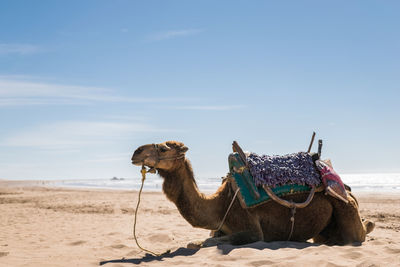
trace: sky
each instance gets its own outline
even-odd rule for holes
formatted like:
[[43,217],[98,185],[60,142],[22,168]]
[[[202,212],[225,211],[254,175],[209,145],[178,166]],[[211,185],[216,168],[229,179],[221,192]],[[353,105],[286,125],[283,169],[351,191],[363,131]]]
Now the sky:
[[399,140],[400,122],[400,1],[121,1],[23,1],[3,0],[0,6],[0,179],[75,179],[125,177],[139,177],[139,168],[130,164],[130,157],[139,145],[174,140],[182,141],[190,148],[186,156],[191,160],[196,177],[222,177],[228,172],[227,160],[233,140],[237,140],[243,149],[261,154],[280,155],[306,150],[313,131],[324,141],[322,157],[331,159],[336,170],[341,173],[367,173],[400,172]]

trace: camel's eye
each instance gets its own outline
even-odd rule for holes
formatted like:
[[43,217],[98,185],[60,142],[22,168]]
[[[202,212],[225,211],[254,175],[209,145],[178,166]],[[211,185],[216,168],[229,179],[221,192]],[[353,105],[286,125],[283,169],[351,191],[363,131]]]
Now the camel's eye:
[[161,146],[160,146],[159,150],[160,148],[160,152],[165,152],[169,150],[168,148]]
[[135,154],[140,154],[143,150],[143,148],[138,148],[135,152]]

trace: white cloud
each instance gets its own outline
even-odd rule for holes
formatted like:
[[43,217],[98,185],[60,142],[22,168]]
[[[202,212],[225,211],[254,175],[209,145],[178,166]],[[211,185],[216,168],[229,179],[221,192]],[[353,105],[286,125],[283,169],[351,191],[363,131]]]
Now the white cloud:
[[56,104],[73,105],[79,105],[94,102],[136,103],[155,103],[162,102],[181,101],[186,99],[180,98],[129,97],[116,95],[114,91],[109,89],[96,87],[53,84],[35,81],[30,81],[25,79],[9,78],[4,76],[0,76],[0,106],[35,105],[52,105]]
[[[117,95],[114,90],[106,88],[85,86],[67,85],[63,85],[54,83],[38,81],[35,77],[27,76],[0,76],[0,108],[10,106],[65,105],[85,105],[95,103],[166,103],[199,102],[199,99],[194,98],[174,97],[157,98],[153,97],[129,97],[121,95]],[[176,106],[172,107],[164,107],[168,109],[191,110],[201,110],[218,111],[239,109],[246,107],[243,105],[198,105]]]
[[15,54],[24,55],[28,54],[32,54],[40,51],[39,47],[34,45],[28,44],[10,44],[0,43],[0,55]]
[[131,152],[121,153],[109,154],[95,155],[93,159],[91,159],[85,160],[88,162],[100,163],[117,162],[121,162],[125,161],[130,158],[131,155],[132,157],[132,152],[130,151]]
[[85,104],[84,102],[80,102],[75,100],[60,99],[46,98],[48,99],[34,98],[0,98],[0,107],[9,106],[17,106],[38,105],[74,105]]
[[224,111],[229,110],[240,109],[246,107],[243,105],[217,105],[213,106],[187,106],[175,107],[175,109],[184,110],[197,110],[214,111]]
[[6,138],[0,142],[2,146],[39,148],[44,149],[69,149],[85,147],[103,144],[111,144],[118,141],[119,142],[124,139],[131,139],[140,133],[161,132],[169,130],[154,127],[144,123],[130,123],[108,122],[78,121],[66,121],[43,125],[15,134]]
[[89,99],[99,93],[103,94],[109,90],[102,88],[89,87],[79,86],[63,85],[55,84],[14,79],[11,79],[0,77],[0,97],[8,97],[12,98],[23,97],[42,97],[65,98],[72,98]]
[[147,37],[147,40],[152,41],[159,41],[173,38],[186,36],[198,34],[199,33],[204,31],[201,29],[188,29],[186,30],[173,30],[156,33],[152,34]]

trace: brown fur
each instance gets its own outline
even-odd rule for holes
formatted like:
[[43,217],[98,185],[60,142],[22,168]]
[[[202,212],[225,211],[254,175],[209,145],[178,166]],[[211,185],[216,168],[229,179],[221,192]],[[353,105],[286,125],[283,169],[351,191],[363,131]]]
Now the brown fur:
[[[175,203],[180,213],[192,226],[212,230],[217,229],[234,195],[231,178],[225,179],[217,192],[209,196],[200,193],[196,184],[190,162],[186,159],[174,159],[188,150],[183,143],[173,141],[158,144],[160,152],[156,153],[154,145],[145,145],[138,148],[132,158],[133,164],[139,165],[143,163],[150,167],[155,167],[164,179],[163,190],[169,200]],[[312,202],[305,208],[296,210],[294,230],[291,241],[304,241],[313,238],[315,242],[329,244],[337,244],[341,245],[356,242],[364,242],[367,233],[373,230],[374,224],[370,222],[362,222],[359,214],[357,201],[353,195],[349,194],[349,203],[347,204],[322,193],[316,193]],[[221,243],[244,244],[261,240],[270,241],[287,240],[291,226],[290,218],[291,214],[289,209],[271,201],[256,207],[244,210],[236,198],[221,230],[224,236],[211,238],[199,244],[203,246],[217,245]],[[285,198],[298,202],[304,201],[308,194],[301,194]],[[157,156],[170,159],[157,161]]]

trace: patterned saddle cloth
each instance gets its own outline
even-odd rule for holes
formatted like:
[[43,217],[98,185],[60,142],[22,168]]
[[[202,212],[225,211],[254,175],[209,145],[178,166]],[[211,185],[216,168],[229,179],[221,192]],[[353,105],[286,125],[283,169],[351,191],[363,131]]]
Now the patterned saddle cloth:
[[315,186],[321,183],[320,175],[315,167],[312,157],[309,153],[303,152],[299,152],[281,156],[272,156],[264,155],[260,156],[254,153],[248,154],[247,161],[248,165],[256,186],[261,186],[266,185],[270,187],[282,186],[288,184],[293,184]]
[[240,188],[240,198],[243,206],[248,208],[257,206],[267,201],[271,200],[263,188],[264,184],[270,187],[275,194],[280,197],[298,193],[305,193],[310,191],[312,186],[320,187],[321,183],[321,179],[317,170],[315,169],[312,156],[306,153],[302,152],[284,156],[259,156],[255,154],[251,154],[247,157],[249,169],[241,158],[237,152],[230,154],[228,158],[230,173],[234,180],[236,185]]

